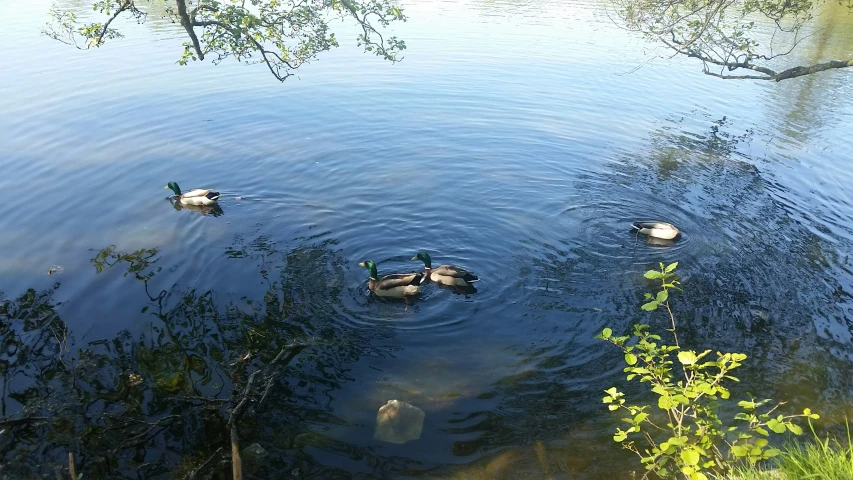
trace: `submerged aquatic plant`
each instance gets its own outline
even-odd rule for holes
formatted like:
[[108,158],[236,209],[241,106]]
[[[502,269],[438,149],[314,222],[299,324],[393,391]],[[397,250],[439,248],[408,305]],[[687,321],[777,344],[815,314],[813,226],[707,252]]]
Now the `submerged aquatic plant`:
[[781,434],[787,431],[799,435],[803,429],[793,421],[800,416],[815,420],[820,416],[806,408],[801,414],[787,415],[774,413],[781,404],[771,406],[770,399],[738,401],[739,412],[730,419],[722,419],[718,413],[719,404],[732,402],[727,384],[738,379],[730,374],[747,359],[746,354],[685,350],[679,346],[674,316],[669,304],[670,291],[680,288],[675,272],[677,262],[666,266],[661,262],[659,270],[646,271],[645,278],[661,281],[661,290],[653,294],[647,293],[643,310],[653,311],[663,307],[670,317],[675,345],[663,344],[661,337],[650,332],[647,324],[635,324],[632,335],[614,336],[611,328],[606,328],[597,337],[618,347],[623,353],[628,381],[637,380],[648,385],[650,390],[657,395],[657,406],[627,404],[624,393],[613,387],[607,389],[603,401],[611,411],[621,411],[630,415],[621,419],[629,425],[627,429],[618,428],[612,439],[638,456],[648,472],[663,478],[680,478],[700,480],[731,471],[738,460],[745,460],[751,464],[778,456],[782,451],[769,445],[770,433]]

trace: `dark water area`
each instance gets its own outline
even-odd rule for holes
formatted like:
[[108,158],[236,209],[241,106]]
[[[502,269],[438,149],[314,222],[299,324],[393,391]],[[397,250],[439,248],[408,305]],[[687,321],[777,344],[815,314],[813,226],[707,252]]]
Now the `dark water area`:
[[[243,389],[250,374],[295,340],[309,344],[269,386],[269,395],[240,424],[249,478],[627,478],[638,466],[611,438],[619,419],[601,405],[602,390],[624,382],[620,355],[593,337],[606,326],[620,332],[641,321],[665,329],[670,319],[641,311],[642,294],[653,288],[642,274],[660,262],[678,261],[684,289],[673,301],[682,346],[748,353],[735,395],[753,393],[787,401],[791,412],[808,406],[822,414],[822,429],[843,422],[853,403],[853,203],[849,145],[853,129],[853,76],[837,70],[776,84],[723,81],[701,75],[701,66],[682,59],[645,63],[651,47],[613,26],[598,4],[585,2],[426,2],[408,5],[409,22],[394,31],[409,44],[404,62],[391,66],[346,45],[279,85],[259,65],[175,65],[184,41],[179,26],[154,22],[122,25],[128,37],[95,51],[79,52],[39,36],[49,3],[0,4],[0,18],[12,19],[0,87],[0,325],[3,337],[0,445],[6,478],[49,478],[73,451],[86,478],[183,478],[228,444],[226,420],[233,389]],[[362,260],[378,262],[380,274],[418,270],[411,256],[429,250],[436,264],[456,263],[480,275],[476,293],[465,295],[430,286],[410,305],[370,297]],[[377,409],[394,398],[426,412],[421,439],[399,445],[373,439]],[[817,20],[827,27],[799,52],[804,61],[840,57],[853,49],[852,21],[832,11]],[[164,184],[220,190],[220,210],[177,209],[166,200]],[[673,245],[652,245],[629,233],[631,220],[659,219],[679,225],[685,235]],[[215,464],[210,471],[227,478],[229,466]]]

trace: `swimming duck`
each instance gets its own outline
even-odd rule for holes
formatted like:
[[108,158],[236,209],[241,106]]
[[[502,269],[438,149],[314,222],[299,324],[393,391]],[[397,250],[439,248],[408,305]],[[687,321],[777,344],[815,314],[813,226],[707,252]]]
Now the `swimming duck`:
[[424,264],[424,274],[430,281],[439,285],[459,287],[469,287],[480,279],[477,276],[460,267],[451,265],[442,265],[436,268],[431,268],[431,259],[429,254],[425,252],[420,252],[411,260],[421,260]]
[[420,294],[420,286],[424,278],[424,274],[420,273],[398,274],[390,274],[380,278],[378,277],[376,265],[373,261],[368,260],[359,264],[359,265],[368,269],[370,277],[368,289],[372,292],[381,297],[404,297]]
[[215,204],[220,196],[221,193],[206,189],[193,189],[183,194],[177,183],[170,181],[164,189],[170,189],[174,192],[176,200],[185,205],[210,205]]
[[636,231],[637,233],[647,235],[650,237],[666,240],[673,240],[680,236],[680,230],[671,224],[663,222],[634,222],[632,225],[632,229]]

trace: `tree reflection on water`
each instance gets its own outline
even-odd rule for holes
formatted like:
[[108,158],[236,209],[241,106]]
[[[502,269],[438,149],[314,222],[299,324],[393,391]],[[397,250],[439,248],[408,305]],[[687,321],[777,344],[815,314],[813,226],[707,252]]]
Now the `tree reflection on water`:
[[291,369],[273,379],[263,404],[241,418],[242,445],[246,447],[263,440],[263,449],[250,449],[243,463],[245,473],[267,477],[302,466],[304,472],[310,472],[301,449],[291,449],[297,443],[323,443],[326,449],[349,451],[356,447],[326,440],[320,431],[305,437],[312,424],[336,422],[322,392],[339,388],[339,383],[349,381],[344,364],[356,360],[369,347],[364,332],[341,331],[332,320],[343,281],[342,260],[324,243],[280,252],[264,241],[228,250],[227,256],[259,256],[283,266],[274,280],[265,269],[261,273],[268,287],[260,303],[248,299],[220,301],[216,292],[191,289],[152,290],[153,279],[164,269],[157,247],[122,253],[110,245],[91,258],[96,272],[125,268],[125,276],[136,280],[145,296],[139,311],[150,316],[142,333],[135,335],[125,329],[113,339],[93,341],[70,352],[71,334],[57,311],[53,297],[60,283],[40,292],[31,289],[17,298],[5,300],[0,308],[0,325],[6,347],[0,354],[3,378],[2,429],[3,474],[13,479],[53,474],[71,452],[87,478],[127,477],[144,478],[172,474],[181,479],[207,462],[196,478],[220,477],[229,471],[227,449],[229,438],[226,423],[233,404],[231,390],[241,390],[251,372],[266,365],[288,342],[311,339],[312,345],[293,361]]

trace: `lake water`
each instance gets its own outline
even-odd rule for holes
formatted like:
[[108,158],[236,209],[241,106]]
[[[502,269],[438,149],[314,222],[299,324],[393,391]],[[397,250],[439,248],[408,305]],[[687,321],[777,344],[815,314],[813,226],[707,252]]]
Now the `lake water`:
[[[622,332],[641,321],[663,330],[669,318],[639,310],[643,293],[654,288],[641,275],[659,262],[678,261],[685,291],[672,301],[683,346],[745,352],[750,356],[735,394],[767,396],[821,412],[826,429],[853,413],[853,170],[850,159],[853,118],[853,71],[838,70],[778,83],[725,81],[702,75],[700,64],[683,59],[645,61],[659,50],[611,24],[601,4],[578,1],[419,1],[408,4],[410,21],[393,29],[410,46],[396,66],[358,52],[351,29],[338,34],[343,46],[280,85],[261,65],[175,65],[185,41],[179,26],[150,19],[145,25],[124,24],[127,37],[94,51],[79,51],[39,36],[49,2],[0,2],[6,37],[0,88],[0,287],[3,294],[2,413],[6,418],[47,417],[59,420],[8,423],[0,438],[8,478],[51,477],[72,451],[85,478],[168,478],[185,474],[213,455],[215,472],[229,472],[215,450],[229,445],[223,403],[198,398],[230,399],[232,389],[293,339],[311,342],[271,387],[269,398],[239,425],[251,478],[625,478],[639,465],[610,438],[619,421],[601,403],[602,389],[625,383],[619,353],[593,337],[606,326]],[[375,260],[381,273],[417,270],[410,257],[427,249],[436,263],[457,263],[481,276],[476,294],[460,295],[430,286],[411,306],[370,298],[362,260]],[[829,4],[816,22],[824,28],[791,60],[805,63],[852,56],[853,18]],[[373,439],[376,410],[391,398],[407,402],[426,412],[422,438],[399,446]],[[162,187],[169,181],[221,191],[221,216],[173,208]],[[682,227],[685,237],[671,246],[650,245],[628,232],[635,219],[662,219]]]

